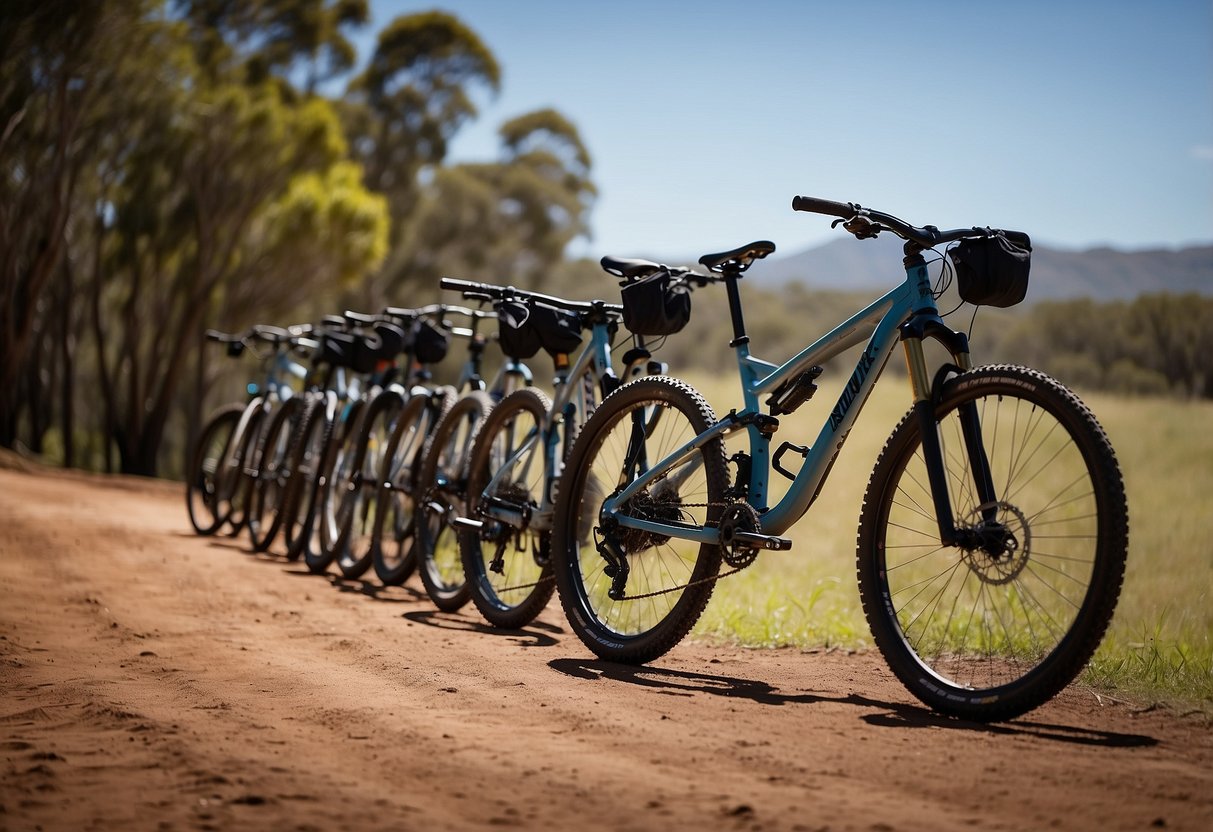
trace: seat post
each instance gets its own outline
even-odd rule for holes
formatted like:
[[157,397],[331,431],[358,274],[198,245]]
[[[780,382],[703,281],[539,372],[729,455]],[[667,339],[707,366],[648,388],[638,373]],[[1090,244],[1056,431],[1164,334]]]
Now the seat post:
[[739,270],[727,267],[723,274],[726,287],[734,337],[728,346],[735,348],[748,343],[749,339],[745,329],[742,306],[738,283],[742,274]]

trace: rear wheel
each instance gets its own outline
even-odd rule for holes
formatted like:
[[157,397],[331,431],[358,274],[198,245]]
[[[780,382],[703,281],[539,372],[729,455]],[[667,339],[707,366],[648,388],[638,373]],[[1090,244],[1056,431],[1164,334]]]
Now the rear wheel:
[[535,511],[541,506],[546,467],[543,427],[551,403],[547,397],[535,389],[521,389],[504,398],[487,417],[474,443],[468,468],[467,516],[483,522],[481,529],[462,531],[459,536],[461,560],[472,599],[486,620],[498,627],[513,629],[529,624],[546,605],[555,588],[550,567],[550,531],[538,529],[532,522]]
[[471,597],[459,552],[458,533],[453,521],[466,514],[466,471],[475,435],[494,405],[485,392],[475,391],[461,398],[435,428],[429,447],[417,476],[420,492],[415,511],[415,546],[421,579],[429,596],[438,608],[445,611],[454,611],[465,605]]
[[[922,450],[918,420],[908,416],[894,431],[877,462],[866,493],[858,537],[857,566],[862,604],[876,643],[896,675],[915,696],[937,711],[978,720],[1010,719],[1042,704],[1073,680],[1095,651],[1113,614],[1124,574],[1129,520],[1122,480],[1110,442],[1092,414],[1072,392],[1044,374],[1022,367],[996,366],[975,369],[947,382],[935,413],[953,514],[960,539],[958,545],[942,546]],[[994,495],[980,498],[973,471],[988,467]]]
[[[700,395],[682,381],[654,375],[627,384],[608,396],[583,428],[574,445],[560,484],[553,534],[553,562],[562,604],[572,629],[595,654],[612,662],[645,663],[664,655],[691,630],[709,601],[721,563],[721,550],[717,544],[701,544],[625,527],[602,515],[602,503],[716,422],[710,407]],[[618,513],[631,517],[700,526],[715,526],[721,516],[728,479],[722,440],[715,438],[621,506]]]

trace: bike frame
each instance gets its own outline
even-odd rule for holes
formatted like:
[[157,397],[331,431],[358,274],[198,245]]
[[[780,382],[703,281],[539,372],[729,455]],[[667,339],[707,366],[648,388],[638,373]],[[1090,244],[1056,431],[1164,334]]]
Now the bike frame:
[[[905,281],[839,325],[781,365],[775,365],[752,356],[742,320],[736,273],[725,275],[736,336],[731,344],[736,352],[744,406],[741,411],[733,411],[675,451],[654,464],[621,491],[603,502],[601,517],[610,516],[622,527],[708,544],[719,543],[719,528],[638,519],[618,510],[637,494],[667,476],[686,478],[695,468],[692,464],[703,445],[746,429],[752,462],[746,500],[760,512],[763,535],[780,535],[801,518],[817,497],[842,446],[882,372],[898,340],[904,345],[916,410],[929,421],[930,431],[923,430],[924,448],[935,499],[948,505],[942,465],[931,405],[931,384],[921,343],[926,336],[940,341],[951,354],[958,370],[970,368],[967,336],[949,329],[940,318],[921,250],[907,248]],[[761,412],[759,397],[778,389],[809,368],[826,362],[866,340],[866,344],[846,385],[811,447],[804,450],[804,461],[783,498],[773,506],[767,507],[772,464],[770,444],[778,420]],[[944,543],[955,536],[949,507],[945,513],[937,512]],[[978,440],[969,443],[969,454],[976,464],[985,459]],[[983,483],[981,467],[974,465],[980,491],[993,491]],[[976,425],[974,412],[970,424]]]
[[[278,403],[287,401],[295,395],[294,389],[283,377],[292,376],[304,381],[308,375],[308,370],[290,357],[290,344],[275,345],[273,355],[261,357],[265,370],[265,377],[260,386],[249,384],[250,399],[232,435],[234,440],[242,436],[248,429],[249,423],[259,409],[271,410]],[[225,452],[225,464],[235,466],[234,454],[238,453],[238,441],[233,441]],[[245,473],[256,475],[255,469],[246,468]],[[246,466],[250,461],[245,459],[243,462]]]

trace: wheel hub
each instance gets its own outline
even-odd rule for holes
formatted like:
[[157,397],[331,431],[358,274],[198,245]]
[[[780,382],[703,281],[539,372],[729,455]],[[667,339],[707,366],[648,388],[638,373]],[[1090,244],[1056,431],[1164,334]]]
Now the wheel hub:
[[967,526],[962,529],[962,560],[979,579],[988,584],[999,585],[1009,583],[1019,576],[1029,561],[1031,536],[1026,517],[1018,508],[1004,501],[980,505],[969,514]]

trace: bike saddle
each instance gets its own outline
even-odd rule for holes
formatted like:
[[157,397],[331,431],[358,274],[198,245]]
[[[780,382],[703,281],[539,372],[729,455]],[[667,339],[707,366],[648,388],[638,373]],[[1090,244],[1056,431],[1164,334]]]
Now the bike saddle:
[[624,278],[630,281],[644,278],[664,270],[663,266],[657,263],[641,259],[628,259],[603,256],[600,261],[602,268],[610,274]]
[[745,271],[756,260],[764,258],[776,250],[775,243],[768,241],[756,241],[729,251],[713,254],[706,254],[699,259],[699,263],[714,272],[732,271],[739,272]]

